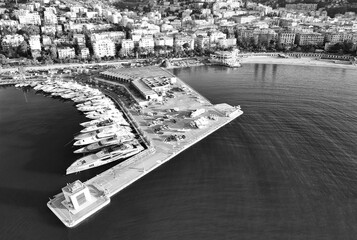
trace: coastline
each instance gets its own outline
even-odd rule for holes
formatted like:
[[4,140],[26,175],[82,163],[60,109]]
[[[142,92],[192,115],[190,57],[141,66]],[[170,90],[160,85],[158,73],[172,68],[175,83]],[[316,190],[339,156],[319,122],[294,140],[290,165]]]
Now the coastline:
[[244,58],[240,58],[240,62],[244,65],[245,64],[277,64],[290,65],[307,66],[328,67],[340,68],[349,69],[353,69],[357,70],[357,65],[347,64],[336,63],[331,61],[315,60],[317,59],[307,57],[305,58],[281,58],[266,56],[251,56]]
[[[332,67],[336,68],[353,69],[357,69],[357,65],[349,64],[344,64],[348,61],[332,60],[317,60],[316,58],[312,57],[293,58],[293,57],[286,58],[282,58],[270,56],[248,56],[244,57],[240,57],[239,60],[241,64],[273,64],[293,65],[304,66]],[[36,66],[27,66],[23,68],[26,70],[44,70],[53,69],[78,68],[93,66],[113,66],[121,64],[127,62],[132,62],[135,60],[120,60],[118,61],[112,61],[96,63],[87,63],[65,64],[42,65]],[[208,64],[201,61],[197,61],[191,62],[186,59],[182,60],[170,59],[176,63],[172,65],[165,68],[166,69],[171,69],[191,67],[206,66],[212,65],[213,64]],[[19,67],[13,67],[9,68],[0,68],[0,73],[13,72],[18,71]]]

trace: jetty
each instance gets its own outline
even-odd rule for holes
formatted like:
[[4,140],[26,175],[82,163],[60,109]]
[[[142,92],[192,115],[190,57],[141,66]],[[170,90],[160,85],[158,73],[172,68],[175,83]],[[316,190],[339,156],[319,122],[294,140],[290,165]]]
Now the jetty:
[[[78,190],[68,191],[74,186],[65,187],[46,204],[67,227],[74,227],[108,204],[111,197],[191,146],[235,119],[243,113],[239,106],[234,107],[225,103],[219,104],[213,104],[170,72],[158,67],[116,69],[104,71],[96,80],[98,84],[109,90],[103,91],[112,98],[128,119],[140,136],[142,144],[147,148],[138,154],[120,163],[83,183],[76,183],[78,189],[82,191],[87,191],[87,195],[78,192]],[[115,88],[125,89],[132,98],[134,103],[129,104],[123,100],[121,95],[116,94]],[[77,197],[72,197],[72,193]],[[77,200],[80,204],[76,205]]]

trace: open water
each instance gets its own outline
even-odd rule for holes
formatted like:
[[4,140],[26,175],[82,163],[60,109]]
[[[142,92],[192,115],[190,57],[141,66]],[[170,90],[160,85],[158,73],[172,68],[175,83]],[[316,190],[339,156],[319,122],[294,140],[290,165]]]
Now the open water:
[[25,92],[12,87],[0,88],[0,239],[205,239],[357,239],[357,71],[334,68],[321,68],[302,66],[248,64],[239,69],[230,69],[222,67],[198,67],[172,70],[173,72],[214,103],[226,102],[233,105],[240,104],[244,112],[242,116],[195,145],[112,198],[111,204],[100,212],[74,229],[66,229],[46,206],[48,198],[59,192],[66,183],[78,179],[84,181],[106,169],[110,166],[70,176],[64,176],[66,167],[77,158],[72,152],[71,142],[73,135],[81,129],[79,123],[85,121],[84,116],[79,114],[72,103],[37,95],[33,91]]

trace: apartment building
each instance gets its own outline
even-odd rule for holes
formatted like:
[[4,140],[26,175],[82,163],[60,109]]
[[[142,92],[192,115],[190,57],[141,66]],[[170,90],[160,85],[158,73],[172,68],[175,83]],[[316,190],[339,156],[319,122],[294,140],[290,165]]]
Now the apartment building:
[[37,50],[41,50],[41,48],[40,35],[33,35],[31,36],[30,36],[29,40],[29,44],[31,51]]
[[94,55],[101,58],[106,56],[109,57],[115,56],[116,52],[115,43],[110,39],[104,39],[100,40],[96,40],[96,41],[92,43]]
[[152,52],[154,49],[155,44],[154,41],[153,37],[150,35],[146,36],[145,36],[140,39],[139,43],[139,47],[145,49],[150,52]]
[[292,32],[282,32],[278,33],[278,44],[285,45],[293,45],[295,42],[296,34]]
[[64,48],[58,48],[57,50],[58,54],[58,58],[61,59],[62,59],[71,58],[69,59],[75,58],[76,54],[75,55],[75,50],[74,48],[66,47]]
[[1,44],[3,49],[6,49],[12,47],[17,47],[24,41],[24,37],[23,36],[18,34],[13,34],[15,35],[5,35],[2,40]]
[[322,34],[318,33],[298,33],[296,36],[296,43],[301,46],[310,45],[323,45],[324,41],[324,37]]
[[22,24],[37,25],[41,25],[41,20],[40,15],[36,12],[33,13],[25,12],[18,16],[19,20],[19,23]]
[[173,47],[174,41],[173,37],[171,36],[158,36],[157,38],[156,36],[154,40],[155,46],[163,46],[161,47],[166,46]]

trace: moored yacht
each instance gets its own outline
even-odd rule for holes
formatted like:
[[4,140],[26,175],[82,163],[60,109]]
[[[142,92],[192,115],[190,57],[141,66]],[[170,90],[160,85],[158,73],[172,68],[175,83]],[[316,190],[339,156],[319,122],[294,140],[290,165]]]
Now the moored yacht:
[[69,174],[82,171],[96,167],[115,161],[132,156],[138,153],[144,149],[137,141],[135,144],[127,143],[112,146],[104,148],[100,151],[94,154],[88,155],[77,160],[66,170],[66,174]]
[[75,136],[74,139],[76,140],[88,138],[100,133],[109,133],[114,132],[118,130],[124,129],[126,130],[130,130],[130,127],[125,126],[121,126],[118,124],[113,124],[104,127],[100,129],[95,130],[90,132],[81,133]]
[[81,146],[91,144],[95,142],[97,142],[104,139],[109,138],[116,135],[119,136],[127,135],[131,133],[131,129],[126,129],[120,128],[122,129],[118,129],[115,131],[110,131],[103,133],[98,133],[92,136],[77,140],[73,145],[76,146]]
[[112,137],[96,142],[81,148],[74,151],[74,153],[86,153],[96,151],[102,148],[113,145],[121,144],[133,140],[135,136],[134,134],[128,134],[130,135],[116,136],[116,135]]

